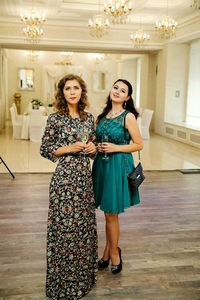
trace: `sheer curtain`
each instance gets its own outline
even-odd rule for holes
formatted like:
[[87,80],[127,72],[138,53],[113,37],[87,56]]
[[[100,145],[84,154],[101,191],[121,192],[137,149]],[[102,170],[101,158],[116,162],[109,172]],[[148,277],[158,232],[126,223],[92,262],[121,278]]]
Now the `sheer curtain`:
[[0,49],[0,130],[4,128],[5,127],[6,117],[6,105],[8,96],[7,95],[7,61],[4,49]]

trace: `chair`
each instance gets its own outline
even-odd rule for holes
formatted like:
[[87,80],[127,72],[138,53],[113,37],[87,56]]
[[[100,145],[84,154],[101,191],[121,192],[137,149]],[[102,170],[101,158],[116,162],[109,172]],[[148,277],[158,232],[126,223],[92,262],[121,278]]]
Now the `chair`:
[[21,120],[23,117],[23,115],[22,114],[18,114],[17,108],[15,103],[13,103],[12,106],[14,109],[14,110],[17,120]]
[[17,108],[15,103],[12,103],[12,107],[13,107],[16,115],[18,115]]
[[138,112],[140,117],[141,117],[143,112],[143,108],[141,107],[136,107],[136,109]]
[[36,110],[38,111],[34,110],[36,111],[33,110],[30,115],[30,140],[33,142],[41,142],[42,137],[44,132],[45,126],[46,126],[47,116],[43,116],[41,112],[42,111]]
[[15,108],[12,105],[10,108],[11,118],[13,130],[13,138],[17,139],[21,139],[21,133],[23,121],[22,116],[16,114]]
[[141,134],[143,139],[149,139],[150,135],[149,134],[149,129],[152,118],[154,111],[149,109],[143,109],[141,120],[141,125],[140,123],[141,129]]
[[28,104],[28,109],[27,110],[29,114],[32,112],[33,108],[32,107],[32,103],[30,101]]

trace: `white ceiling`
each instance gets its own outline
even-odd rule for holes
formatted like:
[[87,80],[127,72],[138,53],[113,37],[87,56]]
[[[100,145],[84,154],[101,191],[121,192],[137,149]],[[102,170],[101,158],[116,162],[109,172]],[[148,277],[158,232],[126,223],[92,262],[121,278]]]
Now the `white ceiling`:
[[[50,21],[70,21],[74,23],[82,21],[87,25],[88,20],[93,15],[103,11],[103,4],[109,1],[105,0],[72,0],[74,1],[66,0],[34,0],[36,1],[28,0],[0,0],[0,17],[6,17],[15,19],[16,21],[22,11],[30,9],[33,3],[34,7],[44,12],[49,22]],[[153,25],[159,17],[166,14],[167,10],[167,0],[133,0],[133,11],[130,16],[130,24],[140,24],[142,19],[142,24]],[[168,11],[170,15],[180,23],[192,18],[199,13],[191,7],[191,0],[168,0]]]
[[[120,44],[120,48],[129,48],[128,36],[141,26],[153,36],[149,49],[158,49],[162,42],[156,34],[154,27],[155,23],[161,16],[166,15],[167,9],[167,0],[133,0],[133,10],[129,17],[128,23],[123,25],[112,25],[109,35],[97,41],[89,36],[87,26],[89,18],[103,10],[103,4],[108,0],[74,0],[72,1],[66,0],[0,0],[0,44],[5,45],[18,45],[24,42],[21,32],[21,27],[20,14],[25,11],[31,8],[33,3],[37,10],[45,13],[47,21],[44,27],[46,34],[41,44],[49,46],[55,44],[59,47],[68,44],[72,47],[77,47],[79,40],[82,48],[85,40],[85,46],[91,47],[95,41],[96,47],[112,47],[113,44]],[[168,0],[168,9],[169,15],[173,17],[179,24],[179,31],[177,35],[178,39],[187,37],[200,38],[200,10],[194,10],[191,6],[191,0]],[[5,32],[7,26],[7,35]],[[189,29],[188,25],[192,26]],[[184,26],[186,30],[183,30]],[[125,40],[126,33],[127,36]]]

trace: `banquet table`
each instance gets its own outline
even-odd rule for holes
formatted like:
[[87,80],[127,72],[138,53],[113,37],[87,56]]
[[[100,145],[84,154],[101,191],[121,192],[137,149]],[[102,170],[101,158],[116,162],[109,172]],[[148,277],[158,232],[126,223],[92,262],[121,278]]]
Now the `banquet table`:
[[46,125],[47,119],[48,118],[47,111],[41,110],[32,109],[29,113],[30,114],[24,114],[22,120],[21,139],[24,139],[34,141],[34,142],[41,141],[42,136]]

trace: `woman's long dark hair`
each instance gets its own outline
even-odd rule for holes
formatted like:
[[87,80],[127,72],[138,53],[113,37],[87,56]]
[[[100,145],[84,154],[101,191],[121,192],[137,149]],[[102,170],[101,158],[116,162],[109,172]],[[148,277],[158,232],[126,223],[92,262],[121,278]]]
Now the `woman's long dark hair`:
[[[129,81],[128,81],[124,79],[118,79],[118,80],[114,82],[113,86],[118,82],[122,82],[126,85],[128,86],[128,96],[130,97],[125,103],[124,101],[123,108],[128,111],[129,111],[134,114],[136,120],[139,114],[134,105],[134,102],[132,97],[132,93],[133,91],[132,86]],[[108,112],[112,109],[112,101],[110,97],[110,93],[109,93],[106,104],[105,108],[104,108],[102,113],[97,117],[97,123],[105,116],[109,113]]]
[[78,111],[82,120],[86,119],[87,114],[84,110],[85,108],[89,106],[87,94],[87,89],[86,85],[84,81],[80,76],[72,74],[68,74],[62,78],[59,82],[57,88],[57,92],[55,98],[56,98],[55,105],[59,113],[64,114],[69,114],[69,110],[67,104],[67,102],[64,96],[63,90],[66,82],[70,80],[77,80],[77,81],[80,85],[82,90],[81,97],[81,98],[78,103]]

